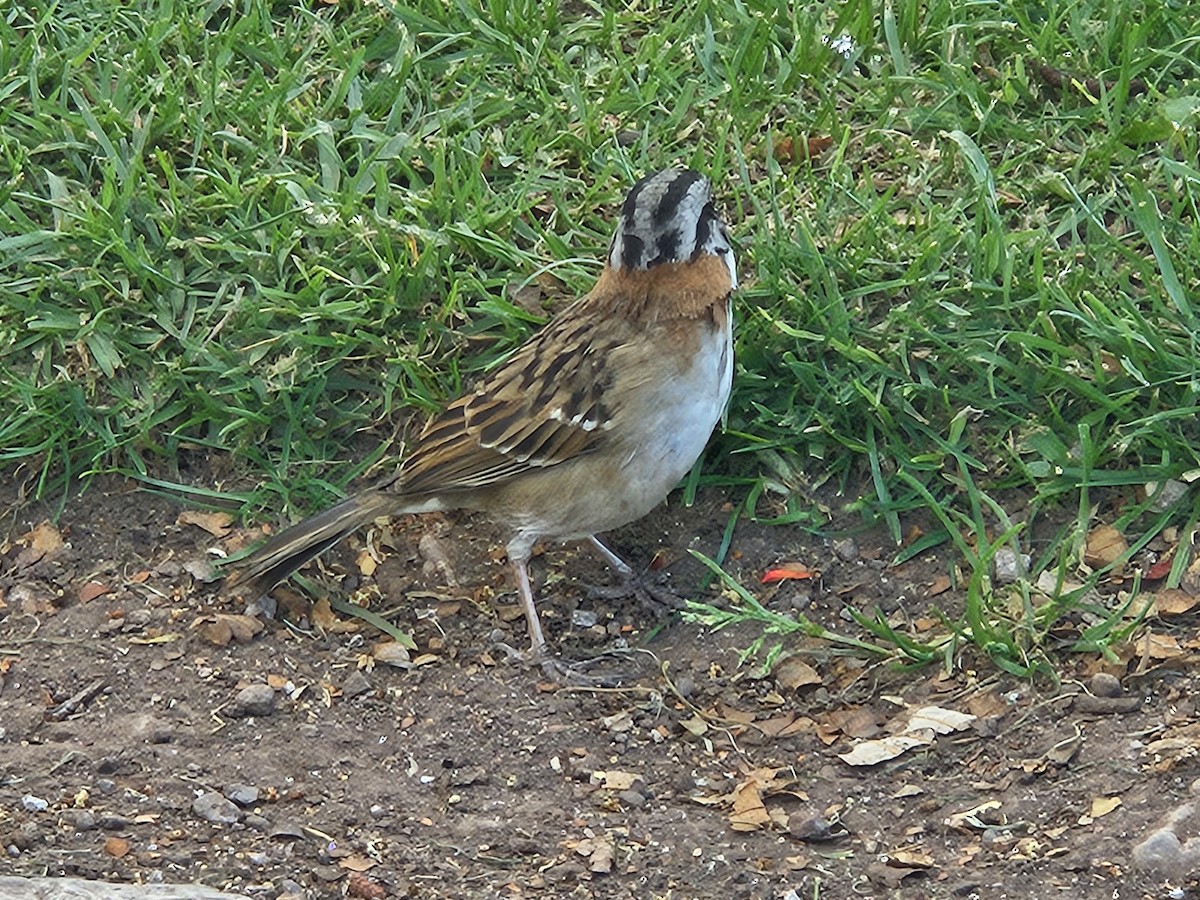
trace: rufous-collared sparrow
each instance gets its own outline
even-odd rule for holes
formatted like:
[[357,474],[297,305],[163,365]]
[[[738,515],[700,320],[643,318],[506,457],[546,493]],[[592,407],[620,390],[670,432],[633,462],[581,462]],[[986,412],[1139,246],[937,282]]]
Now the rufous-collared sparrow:
[[479,510],[509,530],[507,550],[535,656],[544,650],[545,642],[528,575],[530,555],[538,540],[589,539],[625,580],[632,570],[594,536],[641,518],[662,501],[695,463],[724,411],[730,393],[733,370],[731,294],[737,282],[732,246],[714,205],[708,179],[689,169],[666,169],[637,181],[622,205],[602,273],[591,291],[568,307],[494,371],[428,423],[395,475],[269,538],[238,563],[226,583],[243,594],[268,590],[310,559],[377,517],[455,509]]

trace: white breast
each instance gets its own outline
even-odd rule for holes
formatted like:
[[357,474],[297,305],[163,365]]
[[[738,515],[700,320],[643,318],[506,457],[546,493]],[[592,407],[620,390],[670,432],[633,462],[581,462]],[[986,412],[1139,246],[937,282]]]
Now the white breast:
[[658,494],[650,503],[656,503],[683,478],[701,454],[724,411],[730,395],[733,371],[733,355],[731,319],[726,315],[726,326],[707,335],[690,362],[690,366],[668,382],[655,386],[643,408],[646,419],[640,437],[633,447],[626,468],[647,494]]

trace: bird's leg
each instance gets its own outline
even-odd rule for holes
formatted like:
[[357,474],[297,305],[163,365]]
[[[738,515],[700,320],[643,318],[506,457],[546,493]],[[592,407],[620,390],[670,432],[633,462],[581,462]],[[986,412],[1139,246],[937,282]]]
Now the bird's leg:
[[534,599],[528,573],[528,558],[514,557],[511,561],[514,572],[520,603],[526,619],[531,643],[530,655],[533,660],[538,660],[543,657],[546,643]]
[[624,580],[632,579],[634,575],[632,568],[602,543],[594,534],[587,539],[592,547],[603,560]]
[[[594,667],[603,657],[571,663],[554,658],[549,654],[537,611],[528,574],[528,553],[519,552],[525,548],[519,546],[510,550],[510,557],[522,609],[525,615],[531,643],[529,650],[522,652],[504,643],[498,637],[495,644],[511,658],[526,664],[539,665],[551,681],[593,687],[616,687],[629,677],[618,672],[591,674],[587,671]],[[627,571],[629,580],[636,580],[631,569],[618,558],[597,542],[607,560],[610,556],[623,581]]]
[[596,536],[592,535],[587,539],[591,547],[609,566],[618,576],[620,583],[609,587],[588,586],[588,595],[595,599],[617,599],[632,596],[658,614],[677,609],[682,605],[680,597],[661,585],[649,584],[641,577],[623,560],[602,543]]

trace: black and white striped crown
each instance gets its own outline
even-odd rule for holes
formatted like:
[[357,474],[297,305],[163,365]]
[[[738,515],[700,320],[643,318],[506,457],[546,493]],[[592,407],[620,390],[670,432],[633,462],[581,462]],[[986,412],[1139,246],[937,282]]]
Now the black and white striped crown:
[[722,257],[728,269],[732,288],[737,284],[734,256],[725,226],[718,216],[713,202],[710,183],[704,176],[690,169],[667,169],[648,175],[635,184],[622,206],[608,256],[609,265],[615,270],[632,269],[646,270],[663,263],[689,262],[704,253]]

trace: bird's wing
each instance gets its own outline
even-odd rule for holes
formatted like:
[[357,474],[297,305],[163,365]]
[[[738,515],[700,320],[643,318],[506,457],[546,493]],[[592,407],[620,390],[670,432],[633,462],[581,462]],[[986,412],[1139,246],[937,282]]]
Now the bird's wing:
[[407,495],[482,488],[533,469],[556,465],[597,449],[611,424],[611,396],[606,403],[605,393],[612,380],[607,364],[613,350],[623,342],[621,334],[600,333],[597,324],[612,326],[614,322],[578,314],[581,301],[566,310],[473,391],[448,406],[426,426],[402,468],[396,487]]

